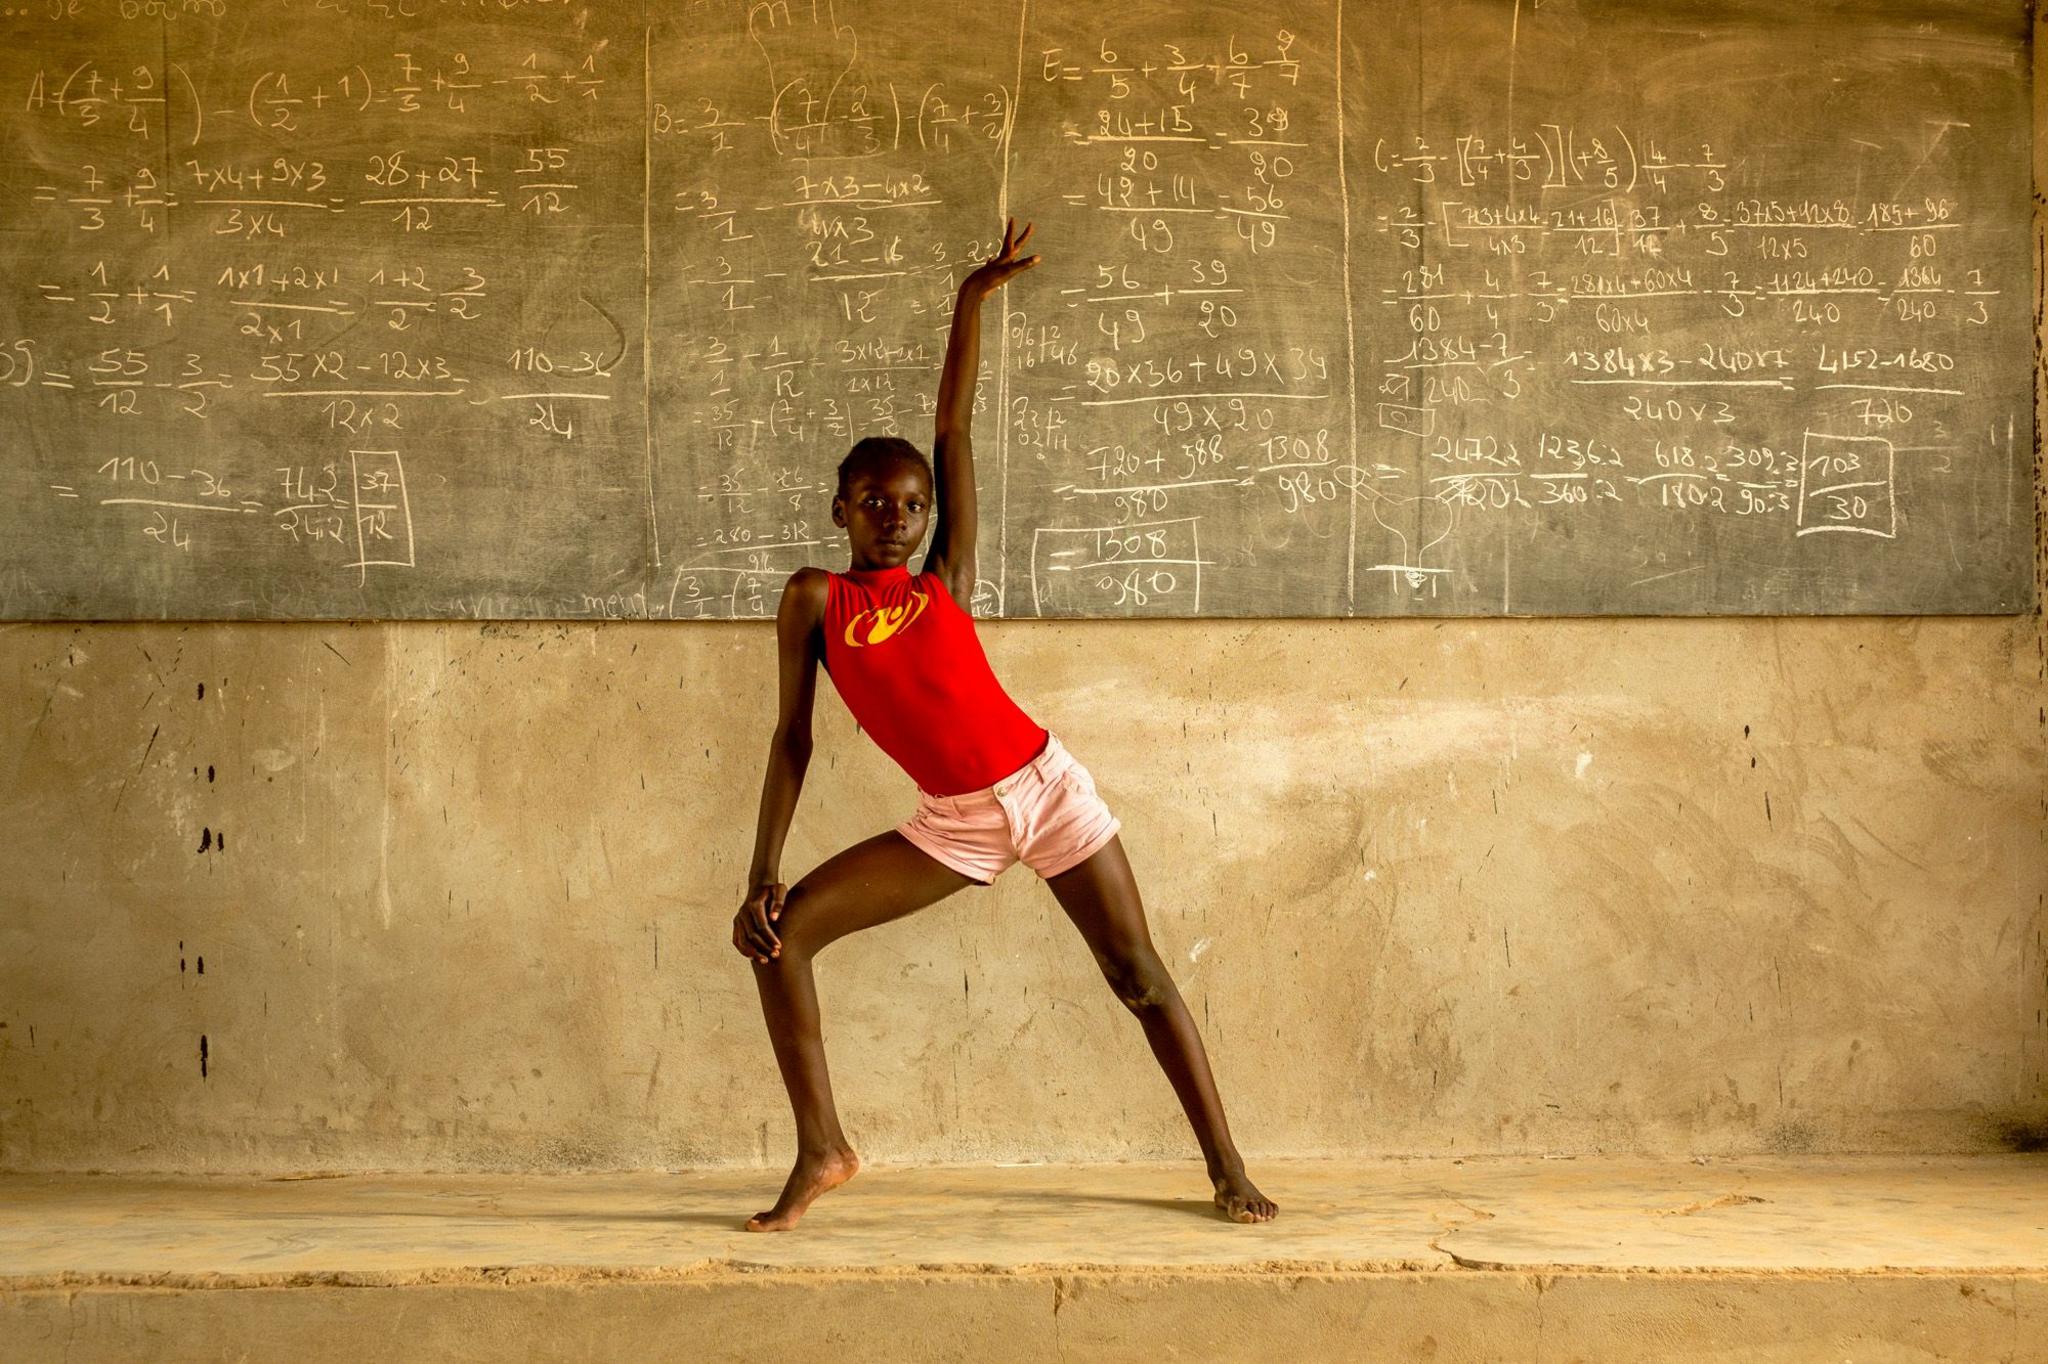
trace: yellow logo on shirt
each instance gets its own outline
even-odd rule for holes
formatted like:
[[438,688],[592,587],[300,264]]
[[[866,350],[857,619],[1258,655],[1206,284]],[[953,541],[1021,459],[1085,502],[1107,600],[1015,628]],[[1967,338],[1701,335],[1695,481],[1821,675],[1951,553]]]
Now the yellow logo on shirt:
[[922,614],[930,597],[926,592],[913,592],[911,599],[898,605],[871,608],[855,615],[848,623],[844,633],[846,645],[860,647],[882,643],[910,625]]

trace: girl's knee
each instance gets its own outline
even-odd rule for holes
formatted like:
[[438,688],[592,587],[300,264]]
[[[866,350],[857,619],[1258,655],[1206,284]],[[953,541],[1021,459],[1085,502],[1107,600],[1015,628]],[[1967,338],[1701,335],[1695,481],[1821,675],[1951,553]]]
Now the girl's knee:
[[1119,987],[1119,998],[1127,1008],[1133,1011],[1156,1009],[1169,1003],[1173,997],[1167,983],[1154,982],[1143,986],[1131,992]]
[[1157,1008],[1171,1002],[1175,993],[1174,983],[1164,963],[1153,949],[1147,946],[1129,953],[1119,953],[1100,961],[1104,974],[1120,1001],[1128,1008],[1134,1010]]
[[824,943],[816,939],[816,926],[820,917],[813,912],[817,905],[818,889],[807,882],[800,881],[785,892],[781,914],[770,922],[782,946],[782,958],[787,959],[793,955],[812,956]]

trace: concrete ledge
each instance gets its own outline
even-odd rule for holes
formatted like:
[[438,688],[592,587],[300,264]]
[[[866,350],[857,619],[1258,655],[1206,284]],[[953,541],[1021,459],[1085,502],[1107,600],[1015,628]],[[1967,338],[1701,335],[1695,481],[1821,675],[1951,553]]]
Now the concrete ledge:
[[871,1168],[817,1203],[793,1233],[749,1234],[739,1224],[780,1188],[780,1169],[556,1176],[442,1175],[295,1177],[0,1175],[0,1360],[467,1359],[486,1357],[736,1360],[781,1356],[891,1360],[1269,1359],[2048,1362],[2048,1156],[1762,1158],[1695,1163],[1622,1159],[1255,1162],[1252,1175],[1282,1209],[1272,1224],[1231,1225],[1214,1214],[1200,1165]]

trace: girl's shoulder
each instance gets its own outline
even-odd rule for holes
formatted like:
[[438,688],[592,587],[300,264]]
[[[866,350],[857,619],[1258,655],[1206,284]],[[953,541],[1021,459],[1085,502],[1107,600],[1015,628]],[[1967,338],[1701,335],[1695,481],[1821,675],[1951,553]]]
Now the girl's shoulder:
[[916,576],[924,588],[943,597],[952,605],[972,619],[970,605],[972,598],[971,590],[964,600],[956,593],[946,577],[936,571],[927,570]]
[[821,619],[829,599],[832,580],[836,575],[825,569],[814,566],[804,566],[793,571],[786,580],[782,596],[782,611],[786,614],[793,610],[812,619]]
[[791,572],[785,583],[785,591],[810,592],[820,590],[827,586],[831,580],[839,575],[821,567],[806,565]]

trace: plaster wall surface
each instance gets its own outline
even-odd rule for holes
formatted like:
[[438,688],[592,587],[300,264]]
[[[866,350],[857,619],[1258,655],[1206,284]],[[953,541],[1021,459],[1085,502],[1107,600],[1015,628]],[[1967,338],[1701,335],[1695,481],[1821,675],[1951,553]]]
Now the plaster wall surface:
[[[983,637],[1006,685],[1089,765],[1118,813],[1158,944],[1201,1026],[1238,1141],[1248,1155],[1986,1150],[2038,1145],[2048,1124],[2044,695],[2038,618],[989,623]],[[0,917],[0,1166],[17,1169],[601,1168],[785,1161],[794,1139],[747,962],[730,947],[775,701],[769,624],[450,624],[25,626],[0,631],[8,868]],[[1134,1022],[1041,882],[1020,866],[997,882],[829,947],[817,965],[829,1056],[848,1134],[885,1162],[1183,1158],[1193,1139]],[[785,879],[909,814],[915,791],[824,688],[816,752],[783,866]]]

